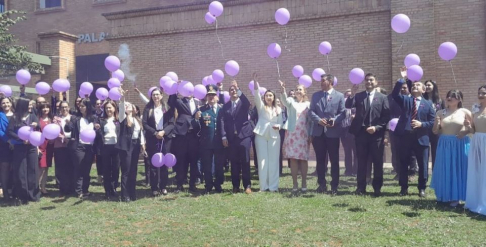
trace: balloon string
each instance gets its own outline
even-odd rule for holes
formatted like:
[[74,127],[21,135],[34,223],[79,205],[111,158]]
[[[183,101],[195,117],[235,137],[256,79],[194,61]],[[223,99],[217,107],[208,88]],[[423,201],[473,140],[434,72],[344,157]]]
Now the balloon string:
[[162,138],[161,142],[157,143],[157,146],[160,146],[160,153],[162,153],[163,143],[164,138],[163,140]]
[[280,80],[280,76],[279,67],[278,61],[279,60],[275,59],[277,67],[278,77]]
[[291,51],[288,47],[287,37],[288,38],[287,26],[286,25],[284,26],[285,30],[285,44],[284,49],[288,51],[289,52]]
[[328,66],[328,73],[330,73],[330,65],[328,55],[326,55]]
[[449,61],[451,68],[454,80],[456,86],[457,88],[457,83],[455,75],[452,64],[451,60],[449,60]]
[[403,40],[400,47],[399,48],[396,53],[396,55],[398,55],[403,46],[404,42],[404,40]]
[[222,45],[222,43],[218,34],[218,22],[216,18],[216,33],[218,40],[218,41],[220,45],[222,58],[224,59],[224,53]]

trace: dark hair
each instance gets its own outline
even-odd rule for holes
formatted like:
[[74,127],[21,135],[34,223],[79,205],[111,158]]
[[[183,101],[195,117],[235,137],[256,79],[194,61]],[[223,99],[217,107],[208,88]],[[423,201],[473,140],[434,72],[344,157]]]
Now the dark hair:
[[[478,94],[481,89],[486,89],[486,85],[483,85],[478,88]],[[1,102],[1,101],[0,100],[0,102]]]
[[52,120],[53,116],[50,103],[44,102],[46,103],[41,103],[37,109],[38,114],[39,118],[43,116],[42,111],[44,108],[48,108],[50,110],[47,117]]
[[328,81],[333,82],[334,78],[335,77],[330,74],[323,74],[322,76],[321,74],[321,79],[324,79]]
[[425,87],[427,83],[431,83],[433,85],[433,89],[431,93],[425,92],[423,96],[424,96],[425,99],[430,100],[435,104],[442,104],[442,100],[439,93],[437,84],[435,81],[431,80],[426,80],[424,84]]
[[[93,117],[93,109],[89,98],[85,98],[81,100],[80,104],[83,104],[86,108],[86,119],[91,122]],[[82,117],[82,113],[81,113],[78,105],[76,105],[77,116]]]
[[272,90],[268,90],[263,94],[262,98],[263,96],[264,105],[266,105],[266,103],[264,99],[265,95],[268,93],[269,93],[273,94],[274,98],[273,102],[272,103],[272,107],[276,107],[276,95]]
[[136,112],[137,110],[136,116],[140,118],[141,116],[140,109],[138,105],[132,105],[136,108]]
[[[4,99],[8,99],[9,100],[11,104],[11,108],[10,111],[15,112],[14,110],[14,106],[13,101],[11,97],[0,97],[0,104]],[[0,106],[0,112],[3,112],[3,110]]]
[[30,100],[22,97],[21,97],[16,100],[15,107],[16,110],[14,116],[14,125],[20,125],[20,122],[21,124],[23,118],[29,115],[29,108]]
[[[152,90],[149,101],[146,106],[146,108],[151,109],[153,110],[148,114],[151,115],[153,111],[154,106],[155,106],[152,95],[156,91],[158,91],[162,96],[163,92],[161,89],[157,88],[153,90]],[[162,100],[160,102],[162,106],[162,110],[164,113],[168,111],[169,110],[169,106],[168,106],[166,101]]]
[[451,90],[447,93],[446,97],[448,98],[451,97],[449,98],[454,98],[459,100],[458,107],[458,108],[462,108],[463,106],[462,107],[463,96],[462,92],[460,90],[454,89],[455,90]]
[[371,77],[371,76],[375,78],[376,80],[377,76],[376,78],[375,74],[371,73],[367,73],[365,76],[365,80],[367,77]]
[[103,115],[106,119],[107,118],[106,111],[106,107],[109,103],[110,104],[114,107],[114,113],[113,115],[115,120],[118,120],[118,109],[117,104],[113,101],[109,100],[111,101],[106,101],[103,106]]

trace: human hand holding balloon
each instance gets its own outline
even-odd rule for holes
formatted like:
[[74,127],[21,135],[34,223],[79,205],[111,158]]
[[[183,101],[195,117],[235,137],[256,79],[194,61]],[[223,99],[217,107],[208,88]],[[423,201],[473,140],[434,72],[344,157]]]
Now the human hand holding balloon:
[[354,97],[356,93],[359,89],[359,84],[354,84],[351,89],[351,97]]
[[402,78],[406,79],[407,77],[407,68],[406,66],[402,66],[400,69],[401,74]]

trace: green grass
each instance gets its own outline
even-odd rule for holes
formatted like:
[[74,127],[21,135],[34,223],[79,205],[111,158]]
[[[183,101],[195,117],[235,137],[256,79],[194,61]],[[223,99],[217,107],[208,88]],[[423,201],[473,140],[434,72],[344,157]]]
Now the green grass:
[[[308,186],[310,191],[305,194],[291,195],[292,184],[288,168],[284,168],[284,175],[281,179],[280,193],[230,194],[231,184],[228,173],[224,185],[225,193],[208,195],[183,193],[154,198],[150,197],[150,190],[141,185],[142,175],[139,175],[138,200],[130,203],[103,200],[103,188],[95,182],[95,170],[92,171],[93,179],[90,189],[95,195],[82,202],[76,198],[60,199],[52,181],[49,185],[50,195],[39,202],[21,206],[2,202],[0,210],[0,245],[5,246],[177,246],[410,246],[419,244],[423,246],[442,245],[456,246],[485,245],[486,217],[477,215],[460,208],[453,209],[443,205],[437,205],[432,190],[427,190],[428,198],[419,199],[413,182],[409,190],[412,195],[405,197],[398,197],[399,188],[387,169],[382,197],[356,196],[351,193],[355,190],[355,178],[341,177],[340,194],[336,196],[315,193],[317,177],[309,177]],[[252,181],[254,188],[258,188],[258,181],[255,176]],[[203,192],[203,185],[198,185],[199,190]]]

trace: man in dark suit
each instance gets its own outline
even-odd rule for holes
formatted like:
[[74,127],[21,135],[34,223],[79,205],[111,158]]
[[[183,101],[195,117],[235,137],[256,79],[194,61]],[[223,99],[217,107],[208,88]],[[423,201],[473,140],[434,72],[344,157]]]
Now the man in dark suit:
[[365,76],[365,85],[366,91],[355,94],[360,85],[353,85],[351,95],[346,101],[346,108],[356,108],[356,114],[350,126],[349,132],[355,135],[356,146],[358,158],[358,163],[357,186],[356,194],[361,195],[366,194],[366,177],[368,156],[372,155],[374,174],[372,184],[375,196],[380,196],[383,183],[383,165],[384,137],[387,124],[390,118],[389,108],[387,96],[375,90],[377,83],[376,76],[370,73]]
[[221,123],[220,128],[222,138],[223,146],[229,147],[231,166],[231,173],[233,188],[233,193],[238,193],[240,190],[240,173],[241,175],[245,193],[250,194],[251,190],[250,159],[251,137],[253,134],[253,126],[248,116],[249,113],[250,103],[246,96],[241,91],[238,86],[236,81],[233,81],[230,87],[229,86],[230,101],[224,104],[223,109],[219,111],[222,115],[220,119]]
[[339,147],[340,137],[343,130],[341,121],[345,118],[344,95],[333,88],[333,84],[334,76],[328,74],[322,75],[321,84],[321,90],[313,94],[310,106],[309,116],[313,124],[311,126],[312,143],[316,154],[316,168],[318,176],[318,182],[319,186],[317,190],[318,193],[323,193],[327,191],[326,175],[327,167],[327,162],[326,155],[329,155],[329,159],[331,163],[331,194],[336,195],[338,191],[339,179]]
[[433,126],[435,118],[435,111],[430,101],[424,99],[422,95],[425,91],[425,87],[423,83],[419,82],[414,82],[411,91],[413,97],[408,97],[400,94],[400,90],[402,86],[406,81],[406,69],[402,69],[402,75],[404,78],[399,79],[396,84],[392,93],[392,96],[397,104],[399,105],[402,111],[395,130],[395,135],[400,136],[399,149],[400,171],[399,175],[399,183],[401,187],[400,195],[404,196],[408,194],[408,167],[407,165],[410,160],[410,156],[412,151],[416,154],[419,171],[418,188],[420,197],[425,197],[425,190],[428,177],[428,168],[429,138],[428,133]]
[[176,173],[177,191],[182,191],[184,182],[187,181],[187,173],[190,168],[190,172],[189,189],[192,193],[196,191],[196,181],[200,177],[197,165],[199,150],[199,139],[200,123],[196,118],[196,114],[200,115],[198,103],[193,97],[186,97],[180,98],[175,94],[170,96],[169,95],[168,103],[171,108],[176,108],[178,115],[175,125],[174,132],[176,136],[173,141],[173,145],[172,150],[177,159],[176,168],[175,166]]

